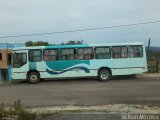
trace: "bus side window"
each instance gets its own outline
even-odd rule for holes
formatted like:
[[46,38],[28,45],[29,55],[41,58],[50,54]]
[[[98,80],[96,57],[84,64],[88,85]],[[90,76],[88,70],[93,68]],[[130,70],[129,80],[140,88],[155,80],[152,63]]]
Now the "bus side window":
[[128,52],[127,47],[123,46],[115,46],[117,47],[112,47],[112,57],[115,58],[128,58]]
[[95,58],[98,59],[110,59],[111,57],[110,51],[110,47],[96,47],[95,50]]
[[76,55],[76,51],[75,53],[76,50],[72,48],[63,48],[65,49],[61,49],[61,51],[60,56],[61,60],[74,60]]
[[43,52],[43,60],[46,61],[58,61],[59,59],[58,50],[56,49],[45,49]]
[[29,61],[32,62],[41,62],[42,60],[42,51],[40,50],[30,50],[29,53]]
[[89,60],[94,58],[93,49],[94,48],[78,48],[77,51],[77,55],[78,53],[77,58],[79,60]]
[[130,46],[129,49],[129,56],[130,58],[134,58],[143,57],[143,55],[142,46]]

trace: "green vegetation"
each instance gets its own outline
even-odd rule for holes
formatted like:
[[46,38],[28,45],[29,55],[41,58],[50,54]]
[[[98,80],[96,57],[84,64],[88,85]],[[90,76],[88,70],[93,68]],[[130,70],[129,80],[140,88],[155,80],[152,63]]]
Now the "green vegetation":
[[25,42],[25,46],[27,47],[32,46],[46,46],[53,45],[47,42],[41,41],[34,42],[29,40],[30,41]]
[[10,119],[15,120],[34,120],[38,117],[37,116],[36,114],[29,113],[26,111],[25,110],[20,101],[21,100],[18,100],[14,102],[14,106],[9,108],[5,108],[5,106],[2,102],[0,105],[0,120],[4,120],[2,119],[8,120],[12,120]]

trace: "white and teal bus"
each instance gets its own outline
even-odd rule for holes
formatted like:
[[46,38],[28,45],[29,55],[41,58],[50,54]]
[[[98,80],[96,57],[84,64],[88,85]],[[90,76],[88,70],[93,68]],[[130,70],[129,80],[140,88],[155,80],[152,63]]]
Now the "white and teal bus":
[[101,44],[93,44],[73,45],[51,46],[24,47],[21,47],[13,49],[12,75],[12,79],[24,79],[28,80],[32,83],[36,83],[40,81],[40,79],[49,78],[53,78],[86,77],[93,77],[97,76],[101,81],[108,81],[112,76],[121,75],[128,75],[142,73],[147,71],[146,54],[145,47],[143,43],[138,42],[136,43],[123,43]]

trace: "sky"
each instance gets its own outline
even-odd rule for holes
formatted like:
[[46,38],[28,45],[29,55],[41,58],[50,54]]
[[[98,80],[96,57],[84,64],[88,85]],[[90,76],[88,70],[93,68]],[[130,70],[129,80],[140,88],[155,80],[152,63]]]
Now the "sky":
[[[160,0],[0,0],[0,37],[7,36],[13,36],[29,34],[33,34],[46,33],[67,31],[104,27],[108,27],[113,26],[140,23],[154,21],[160,21],[160,4]],[[23,43],[28,40],[37,41],[46,41],[50,43],[57,44],[71,40],[82,40],[86,43],[93,44],[113,43],[136,42],[143,42],[147,45],[149,37],[151,40],[151,46],[160,46],[160,22],[159,23],[139,25],[135,26],[121,27],[105,29],[88,31],[72,32],[68,33],[50,34],[41,35],[35,36],[30,36],[10,38],[0,38],[0,43],[7,42],[19,43]]]

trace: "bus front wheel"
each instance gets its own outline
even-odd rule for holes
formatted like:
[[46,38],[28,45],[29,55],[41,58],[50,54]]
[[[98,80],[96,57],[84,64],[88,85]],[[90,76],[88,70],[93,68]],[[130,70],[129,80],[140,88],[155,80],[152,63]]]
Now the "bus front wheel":
[[31,72],[28,77],[29,82],[33,84],[38,83],[40,80],[40,75],[36,72]]
[[112,76],[110,71],[106,69],[102,69],[98,72],[98,76],[101,81],[108,81],[111,77]]

